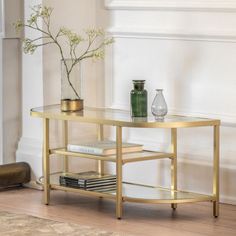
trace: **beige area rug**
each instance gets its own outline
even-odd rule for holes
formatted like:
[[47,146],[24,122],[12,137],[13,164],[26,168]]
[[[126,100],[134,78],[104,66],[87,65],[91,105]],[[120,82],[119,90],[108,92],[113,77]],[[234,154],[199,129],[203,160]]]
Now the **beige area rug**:
[[126,234],[105,231],[88,226],[78,225],[80,224],[67,223],[59,222],[51,220],[45,219],[23,214],[17,214],[5,212],[0,212],[0,235],[3,236],[42,236],[40,235],[47,236],[63,235],[78,236],[129,236]]

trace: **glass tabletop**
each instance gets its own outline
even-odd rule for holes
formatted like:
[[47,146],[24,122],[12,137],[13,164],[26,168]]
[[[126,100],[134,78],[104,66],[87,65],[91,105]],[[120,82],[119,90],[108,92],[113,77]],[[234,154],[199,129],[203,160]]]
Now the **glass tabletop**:
[[171,128],[185,127],[206,126],[219,125],[220,121],[215,119],[211,119],[195,117],[185,116],[171,115],[167,115],[163,121],[155,120],[155,117],[153,115],[143,118],[135,118],[131,117],[130,112],[122,110],[106,108],[101,108],[85,107],[82,111],[74,112],[62,112],[59,105],[52,105],[36,108],[31,109],[31,115],[35,117],[46,118],[50,119],[73,120],[77,120],[81,122],[94,123],[112,125],[126,127],[141,127],[146,128],[150,127]]

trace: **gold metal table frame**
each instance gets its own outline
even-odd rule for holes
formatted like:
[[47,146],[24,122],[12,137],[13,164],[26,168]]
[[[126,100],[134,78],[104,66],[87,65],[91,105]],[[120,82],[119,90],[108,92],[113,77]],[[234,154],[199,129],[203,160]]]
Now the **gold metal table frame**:
[[[166,203],[171,204],[172,209],[176,209],[178,203],[184,203],[204,201],[213,201],[213,216],[218,217],[219,213],[219,134],[220,120],[180,116],[167,116],[164,121],[156,121],[153,116],[141,119],[132,119],[129,113],[124,111],[112,109],[98,108],[93,108],[85,107],[84,111],[69,113],[71,112],[61,112],[59,105],[52,105],[43,107],[31,109],[31,116],[38,117],[43,119],[43,130],[44,146],[43,150],[44,196],[44,203],[48,206],[50,199],[50,189],[56,189],[71,192],[75,192],[83,194],[114,199],[116,200],[116,217],[121,220],[122,214],[122,205],[124,201],[144,203]],[[207,195],[177,190],[177,128],[209,126],[213,127],[213,188],[212,195]],[[115,192],[102,192],[88,191],[80,189],[65,187],[50,180],[50,156],[55,154],[62,155],[64,159],[64,172],[68,172],[68,157],[90,158],[98,161],[98,172],[104,173],[104,161],[108,161],[116,163],[117,186]],[[104,140],[103,125],[116,126],[116,155],[106,156],[99,156],[81,153],[71,152],[67,150],[68,138],[68,121],[71,120],[86,123],[92,123],[97,124],[98,130],[98,140]],[[171,130],[171,152],[169,153],[146,151],[128,154],[122,154],[122,127],[147,128],[167,128]],[[162,159],[167,158],[171,160],[171,185],[170,189],[150,186],[132,183],[122,182],[122,168],[124,164],[141,161]],[[49,149],[49,119],[62,120],[63,126],[63,136],[64,148]]]

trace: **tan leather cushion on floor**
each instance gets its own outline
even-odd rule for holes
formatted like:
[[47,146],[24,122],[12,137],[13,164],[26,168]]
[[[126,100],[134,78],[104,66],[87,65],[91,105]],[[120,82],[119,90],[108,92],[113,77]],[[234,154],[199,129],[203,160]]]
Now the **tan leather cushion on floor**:
[[30,165],[24,162],[19,162],[17,163],[2,165],[0,165],[0,186],[2,187],[15,185],[29,182],[30,180]]

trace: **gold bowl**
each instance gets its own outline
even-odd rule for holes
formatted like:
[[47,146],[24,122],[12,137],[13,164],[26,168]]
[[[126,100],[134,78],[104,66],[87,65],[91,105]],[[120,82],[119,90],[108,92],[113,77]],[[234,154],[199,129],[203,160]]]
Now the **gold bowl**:
[[83,110],[83,100],[81,99],[72,100],[68,99],[62,99],[61,102],[61,111],[66,112],[74,112]]

